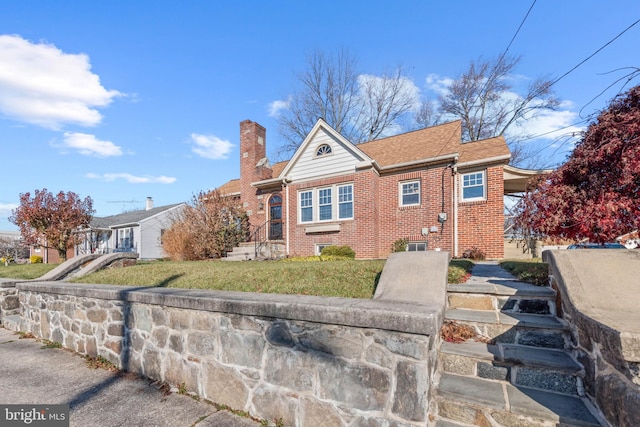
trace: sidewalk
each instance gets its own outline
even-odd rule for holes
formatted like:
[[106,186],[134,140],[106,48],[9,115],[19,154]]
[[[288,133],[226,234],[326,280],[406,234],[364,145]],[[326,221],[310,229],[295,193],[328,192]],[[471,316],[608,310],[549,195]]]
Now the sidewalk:
[[[92,369],[86,366],[84,358],[67,350],[55,348],[43,348],[42,344],[33,339],[22,339],[17,335],[0,327],[0,404],[70,404],[70,427],[162,426],[235,427],[255,427],[261,424],[225,411],[217,411],[215,407],[187,396],[175,394],[166,395],[148,380],[132,375],[116,374],[100,369]],[[32,426],[45,425],[33,421]],[[0,415],[0,426],[3,419]]]

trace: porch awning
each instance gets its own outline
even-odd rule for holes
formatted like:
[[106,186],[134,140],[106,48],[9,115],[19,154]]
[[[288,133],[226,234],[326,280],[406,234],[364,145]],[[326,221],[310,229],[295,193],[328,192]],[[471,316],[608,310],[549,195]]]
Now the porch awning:
[[531,178],[541,175],[545,175],[551,173],[553,169],[545,169],[537,170],[523,169],[508,165],[505,165],[503,173],[504,177],[504,195],[510,195],[525,192],[527,183]]

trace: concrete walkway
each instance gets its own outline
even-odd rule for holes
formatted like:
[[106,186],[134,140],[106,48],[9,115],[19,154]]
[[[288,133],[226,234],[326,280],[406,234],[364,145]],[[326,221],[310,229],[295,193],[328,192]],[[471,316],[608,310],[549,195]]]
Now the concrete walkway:
[[[256,427],[261,423],[223,411],[217,411],[215,406],[195,400],[188,396],[176,394],[166,394],[149,381],[133,375],[115,374],[102,369],[90,369],[81,356],[62,349],[52,348],[43,348],[43,344],[33,339],[23,339],[4,328],[0,328],[0,404],[70,404],[70,426],[75,427],[93,426],[97,427],[140,426]],[[4,415],[0,413],[0,425],[3,425]]]

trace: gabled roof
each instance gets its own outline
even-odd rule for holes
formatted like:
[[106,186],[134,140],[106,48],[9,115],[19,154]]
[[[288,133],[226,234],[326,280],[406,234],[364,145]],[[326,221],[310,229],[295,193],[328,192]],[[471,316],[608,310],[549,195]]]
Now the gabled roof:
[[[392,170],[400,167],[457,158],[459,165],[471,165],[496,162],[507,163],[510,158],[510,151],[504,138],[500,136],[482,140],[463,143],[461,139],[462,135],[462,121],[458,120],[422,129],[359,144],[353,144],[347,140],[323,120],[319,119],[314,126],[291,159],[272,165],[273,179],[259,182],[263,185],[284,179],[295,163],[320,129],[328,133],[356,156],[366,162],[371,162],[380,170]],[[235,179],[227,182],[217,189],[224,194],[232,195],[240,193],[239,180]]]
[[360,144],[356,146],[382,167],[438,157],[459,152],[461,143],[461,120],[401,134]]
[[132,224],[137,224],[149,218],[184,204],[185,203],[177,203],[153,208],[148,210],[140,210],[123,213],[105,217],[94,217],[92,220],[90,225],[92,229],[107,229]]
[[283,169],[278,175],[273,174],[274,178],[278,177],[285,178],[298,161],[310,144],[314,141],[315,137],[320,131],[324,132],[336,141],[339,145],[353,156],[359,160],[371,163],[372,160],[361,150],[343,136],[321,118],[319,118],[314,126],[296,151],[291,159],[287,163]]
[[490,162],[496,160],[509,160],[511,154],[504,138],[505,137],[500,136],[481,140],[468,142],[460,144],[459,149],[460,155],[459,160],[459,164],[485,162]]

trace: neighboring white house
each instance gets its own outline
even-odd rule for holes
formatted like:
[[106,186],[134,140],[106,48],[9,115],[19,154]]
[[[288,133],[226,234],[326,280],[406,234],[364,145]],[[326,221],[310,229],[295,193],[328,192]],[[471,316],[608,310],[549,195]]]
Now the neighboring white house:
[[140,259],[156,259],[164,257],[161,240],[163,232],[170,227],[172,223],[186,204],[182,203],[163,206],[154,208],[152,200],[148,197],[146,208],[142,210],[132,211],[106,217],[94,217],[90,226],[90,230],[85,230],[86,237],[82,243],[76,247],[75,254],[125,252],[137,252]]

